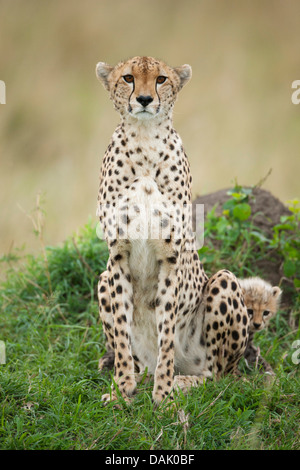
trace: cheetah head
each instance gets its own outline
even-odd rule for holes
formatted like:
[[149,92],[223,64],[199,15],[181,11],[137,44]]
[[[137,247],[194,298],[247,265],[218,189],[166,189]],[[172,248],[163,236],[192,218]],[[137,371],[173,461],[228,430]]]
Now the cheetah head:
[[103,85],[109,92],[115,108],[119,112],[122,117],[128,116],[138,120],[148,120],[163,114],[167,115],[171,112],[177,97],[178,93],[191,77],[191,68],[188,64],[174,68],[170,67],[163,62],[150,57],[135,57],[113,67],[103,62],[99,62],[96,67],[96,75]]
[[254,332],[259,331],[267,327],[270,320],[277,312],[280,306],[280,303],[282,292],[278,286],[272,287],[269,283],[257,277],[256,278],[252,278],[241,280],[240,281],[248,314],[250,321],[250,331]]

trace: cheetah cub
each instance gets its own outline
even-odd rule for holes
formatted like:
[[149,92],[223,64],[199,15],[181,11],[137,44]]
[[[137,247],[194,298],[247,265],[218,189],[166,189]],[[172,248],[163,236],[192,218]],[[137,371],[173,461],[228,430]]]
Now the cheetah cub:
[[241,279],[239,280],[243,293],[246,306],[250,321],[249,336],[247,347],[244,356],[248,364],[257,362],[267,373],[273,374],[273,371],[271,367],[260,354],[259,349],[254,346],[253,339],[255,333],[267,327],[271,318],[274,317],[279,308],[282,291],[278,286],[272,287],[269,283],[258,277],[253,277],[251,278]]

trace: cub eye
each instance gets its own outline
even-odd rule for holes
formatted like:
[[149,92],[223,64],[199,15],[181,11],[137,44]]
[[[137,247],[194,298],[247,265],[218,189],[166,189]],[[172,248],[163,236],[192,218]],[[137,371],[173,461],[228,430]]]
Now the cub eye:
[[248,315],[251,316],[253,315],[253,309],[247,309]]
[[266,310],[263,312],[263,316],[268,316],[270,312]]
[[134,82],[134,78],[133,75],[128,74],[128,75],[123,76],[124,81],[128,83],[132,83]]
[[156,81],[157,81],[158,84],[161,84],[165,82],[167,78],[168,77],[162,76],[158,76]]

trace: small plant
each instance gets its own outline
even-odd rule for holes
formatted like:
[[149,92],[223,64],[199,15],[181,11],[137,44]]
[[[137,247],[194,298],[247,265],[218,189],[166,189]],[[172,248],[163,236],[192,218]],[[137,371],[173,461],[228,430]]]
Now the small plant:
[[226,193],[232,197],[225,202],[223,206],[223,214],[233,221],[239,222],[240,223],[248,220],[251,214],[251,208],[249,204],[249,200],[252,196],[253,199],[252,188],[244,188],[236,183],[235,187],[231,190]]
[[238,275],[248,275],[252,273],[253,262],[261,252],[267,240],[265,236],[254,224],[255,216],[250,219],[251,213],[250,198],[254,199],[252,188],[244,188],[236,183],[235,187],[227,193],[230,197],[223,205],[221,215],[216,214],[217,205],[215,205],[211,211],[206,216],[204,236],[206,245],[199,250],[199,255],[205,264],[205,268],[210,272],[214,272],[219,269],[230,266],[230,269]]
[[297,293],[296,296],[294,310],[294,315],[296,316],[300,314],[300,200],[295,199],[288,202],[288,207],[290,211],[290,215],[282,216],[279,223],[273,227],[274,234],[272,239],[270,242],[270,248],[277,251],[277,253],[283,258],[283,274],[292,284]]
[[273,228],[274,233],[273,238],[270,243],[270,247],[276,249],[280,253],[283,258],[283,271],[285,276],[293,279],[294,285],[296,288],[300,288],[300,201],[296,199],[288,202],[288,207],[291,213],[290,215],[282,216],[280,220],[280,224],[275,225]]

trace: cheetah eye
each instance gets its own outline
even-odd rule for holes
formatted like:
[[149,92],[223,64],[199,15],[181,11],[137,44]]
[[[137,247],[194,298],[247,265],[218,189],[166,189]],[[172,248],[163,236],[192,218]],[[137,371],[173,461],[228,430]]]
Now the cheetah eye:
[[162,76],[158,76],[156,81],[157,81],[158,84],[161,84],[165,82],[167,78],[168,77]]
[[247,309],[247,310],[249,316],[253,316],[253,309]]
[[270,312],[266,310],[263,312],[263,316],[268,316]]
[[128,83],[132,83],[134,82],[134,78],[133,75],[128,74],[123,76],[124,81]]

